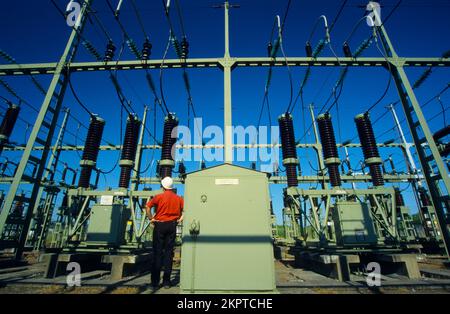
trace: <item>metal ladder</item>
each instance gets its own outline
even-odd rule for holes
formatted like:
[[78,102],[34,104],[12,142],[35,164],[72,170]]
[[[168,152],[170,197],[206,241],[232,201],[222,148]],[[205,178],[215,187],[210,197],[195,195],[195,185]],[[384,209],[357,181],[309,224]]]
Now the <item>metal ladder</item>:
[[[435,140],[430,130],[403,66],[404,62],[396,53],[385,29],[383,25],[379,27],[381,41],[387,51],[391,70],[411,133],[421,166],[431,197],[434,208],[435,208],[444,242],[444,246],[447,258],[450,258],[449,254],[450,246],[450,236],[446,220],[446,213],[449,213],[449,202],[450,182],[448,170],[444,163]],[[426,148],[424,144],[428,145],[428,152]]]
[[[21,259],[28,233],[34,209],[36,204],[39,191],[41,187],[41,182],[46,166],[47,159],[64,96],[68,81],[68,74],[66,68],[66,64],[71,62],[76,53],[80,40],[78,33],[81,32],[85,23],[85,14],[90,4],[91,0],[85,0],[80,15],[80,25],[78,30],[73,29],[65,48],[64,52],[57,65],[51,82],[24,151],[4,203],[2,212],[0,214],[0,236],[7,228],[7,221],[14,207],[17,202],[22,202],[24,207],[25,217],[21,220],[15,222],[20,228],[18,234],[14,239],[0,240],[0,249],[9,248],[15,248],[15,259]],[[30,193],[29,197],[17,193],[22,190]],[[30,174],[28,170],[29,165],[34,165],[35,169]],[[37,147],[43,148],[39,157]]]

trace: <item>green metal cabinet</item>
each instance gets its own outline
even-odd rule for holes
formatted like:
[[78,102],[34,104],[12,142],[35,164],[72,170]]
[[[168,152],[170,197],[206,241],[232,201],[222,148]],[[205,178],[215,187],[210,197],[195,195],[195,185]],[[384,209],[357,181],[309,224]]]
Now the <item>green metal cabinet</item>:
[[364,246],[369,245],[373,245],[377,243],[377,236],[373,225],[370,211],[367,204],[353,201],[340,201],[336,203],[332,214],[334,223],[337,244],[341,246],[350,246],[359,245]]
[[92,211],[87,233],[87,242],[93,244],[105,244],[115,246],[119,246],[125,243],[125,231],[127,222],[130,216],[130,212],[125,205],[121,204],[103,205],[97,204],[92,207]]
[[181,270],[181,291],[185,293],[206,292],[275,292],[275,281],[273,245],[271,234],[271,225],[270,204],[267,174],[232,165],[225,164],[219,166],[188,174],[185,183],[185,218],[183,228]]

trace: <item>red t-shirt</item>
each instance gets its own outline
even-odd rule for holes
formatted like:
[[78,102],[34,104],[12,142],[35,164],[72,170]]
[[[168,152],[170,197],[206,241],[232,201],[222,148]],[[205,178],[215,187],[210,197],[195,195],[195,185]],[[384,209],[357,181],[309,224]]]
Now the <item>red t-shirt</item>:
[[151,208],[155,206],[156,208],[156,214],[153,218],[157,221],[164,222],[178,220],[181,216],[181,212],[184,206],[184,202],[183,198],[179,196],[172,191],[167,190],[163,193],[159,194],[154,197],[147,203],[147,207]]

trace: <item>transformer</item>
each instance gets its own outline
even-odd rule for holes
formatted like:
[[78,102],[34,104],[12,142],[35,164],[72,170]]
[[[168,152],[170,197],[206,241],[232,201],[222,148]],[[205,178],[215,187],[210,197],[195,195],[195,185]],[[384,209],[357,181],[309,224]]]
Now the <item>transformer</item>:
[[125,233],[127,222],[130,217],[130,210],[126,208],[126,206],[122,204],[104,204],[100,203],[93,206],[91,210],[91,215],[88,228],[86,241],[88,244],[103,245],[118,247],[125,243]]

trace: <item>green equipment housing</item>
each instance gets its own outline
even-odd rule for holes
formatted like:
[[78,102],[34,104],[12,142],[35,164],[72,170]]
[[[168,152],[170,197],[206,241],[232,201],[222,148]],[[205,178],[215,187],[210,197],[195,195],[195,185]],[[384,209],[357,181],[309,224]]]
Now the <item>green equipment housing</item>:
[[377,238],[371,214],[367,204],[354,201],[340,201],[335,204],[335,207],[332,213],[335,229],[336,243],[341,246],[356,246],[375,245],[377,242]]
[[267,174],[232,165],[225,164],[186,175],[185,185],[185,216],[183,228],[183,235],[180,288],[183,293],[220,292],[276,292],[269,191]]
[[117,204],[105,205],[97,204],[93,206],[92,205],[90,222],[87,231],[87,237],[86,241],[91,244],[109,245],[111,246],[118,247],[125,243],[125,233],[127,222],[130,217],[130,211],[124,204]]

